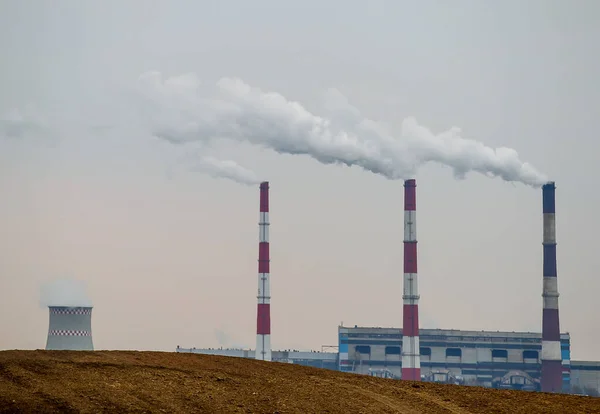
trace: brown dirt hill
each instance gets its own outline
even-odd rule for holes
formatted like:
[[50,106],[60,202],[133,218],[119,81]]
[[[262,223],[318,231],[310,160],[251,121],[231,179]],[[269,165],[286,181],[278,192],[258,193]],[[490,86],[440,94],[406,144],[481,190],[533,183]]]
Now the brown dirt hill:
[[98,412],[235,413],[451,413],[459,414],[474,413],[600,413],[600,399],[569,395],[558,395],[397,381],[317,369],[281,363],[268,363],[244,359],[201,355],[154,352],[99,351],[91,352],[49,351],[2,351],[0,355],[0,413],[25,412],[45,413]]

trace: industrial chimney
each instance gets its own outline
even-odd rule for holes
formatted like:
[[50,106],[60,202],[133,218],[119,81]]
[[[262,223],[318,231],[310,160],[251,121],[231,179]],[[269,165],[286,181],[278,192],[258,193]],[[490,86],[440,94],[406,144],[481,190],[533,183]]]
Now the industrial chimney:
[[49,327],[46,348],[46,350],[80,350],[93,351],[93,346],[91,324],[92,307],[49,306]]
[[542,336],[541,369],[541,391],[546,392],[562,392],[562,360],[560,338],[560,332],[558,298],[556,246],[555,213],[555,182],[549,182],[542,187],[543,197],[543,295]]
[[419,334],[418,301],[419,301],[417,271],[417,247],[416,224],[416,179],[405,180],[404,235],[404,269],[403,292],[403,327],[401,380],[420,381],[420,357]]
[[269,243],[269,182],[262,182],[260,185],[260,208],[259,231],[259,244],[258,277],[257,334],[255,355],[255,359],[260,360],[271,361],[270,322],[270,266]]

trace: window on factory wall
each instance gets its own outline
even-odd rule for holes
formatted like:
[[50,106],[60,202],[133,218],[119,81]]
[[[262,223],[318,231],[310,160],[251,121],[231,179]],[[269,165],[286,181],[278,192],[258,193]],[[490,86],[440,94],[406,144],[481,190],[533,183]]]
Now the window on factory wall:
[[371,347],[367,345],[357,345],[355,349],[356,352],[362,354],[369,354],[370,356],[371,348]]
[[462,356],[462,352],[460,348],[447,348],[446,351],[446,357],[460,357]]
[[388,355],[400,355],[401,353],[401,348],[398,346],[386,346],[385,350],[385,354]]
[[530,350],[526,350],[524,351],[523,352],[523,357],[524,361],[526,359],[538,360],[539,355],[538,351]]
[[492,351],[492,358],[501,358],[505,359],[508,357],[508,353],[507,350],[501,350],[495,349],[493,350]]
[[431,359],[431,348],[427,347],[421,347],[420,350],[420,355],[422,360],[425,361],[430,361]]

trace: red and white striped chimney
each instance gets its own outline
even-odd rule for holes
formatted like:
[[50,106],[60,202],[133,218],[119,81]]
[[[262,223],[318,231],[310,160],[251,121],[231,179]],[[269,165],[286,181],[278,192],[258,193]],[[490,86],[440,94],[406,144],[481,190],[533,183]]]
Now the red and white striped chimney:
[[257,335],[255,355],[255,359],[260,360],[271,361],[270,322],[270,266],[269,243],[269,182],[262,182],[260,185],[260,208],[259,231],[259,244],[258,277]]
[[403,298],[402,363],[401,380],[421,381],[420,368],[419,322],[418,313],[418,300],[419,302],[417,271],[417,244],[416,221],[416,179],[405,180],[404,235],[404,265]]

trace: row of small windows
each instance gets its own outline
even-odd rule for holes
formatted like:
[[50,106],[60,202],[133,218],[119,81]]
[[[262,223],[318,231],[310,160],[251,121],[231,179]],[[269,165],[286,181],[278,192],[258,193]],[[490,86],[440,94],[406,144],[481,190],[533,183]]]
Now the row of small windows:
[[[462,350],[459,348],[446,348],[445,353],[446,357],[462,357]],[[385,346],[385,355],[401,355],[401,347],[397,346]],[[523,359],[538,359],[539,354],[538,351],[532,350],[523,350]],[[494,349],[492,352],[492,358],[508,358],[508,351],[501,349]],[[368,345],[358,345],[355,349],[357,353],[364,354],[371,354],[371,347]],[[431,356],[432,352],[431,348],[427,347],[422,347],[420,350],[420,356]]]
[[[519,337],[510,337],[468,336],[457,336],[435,335],[429,335],[421,334],[420,337],[422,340],[435,341],[433,340],[448,341],[455,341],[474,342],[478,341],[485,342],[500,342],[523,343],[538,343],[540,342],[539,338]],[[341,334],[341,337],[345,339],[360,338],[366,338],[370,339],[385,338],[402,340],[402,334],[385,334],[363,333],[350,333],[348,334]],[[561,343],[569,343],[568,339],[561,338]]]

